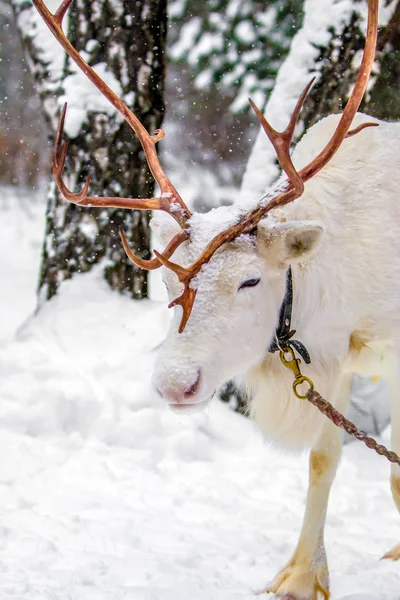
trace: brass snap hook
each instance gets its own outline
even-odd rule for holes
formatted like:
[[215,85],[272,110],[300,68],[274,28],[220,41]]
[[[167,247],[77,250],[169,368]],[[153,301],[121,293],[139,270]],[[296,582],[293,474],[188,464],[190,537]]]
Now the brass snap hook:
[[[314,390],[314,385],[312,381],[307,377],[302,374],[300,368],[301,360],[296,358],[293,349],[289,347],[284,347],[280,352],[280,359],[282,363],[285,367],[289,369],[293,372],[295,379],[292,386],[293,391],[297,398],[302,399],[307,399],[307,394],[303,395],[296,389],[304,383],[308,384],[309,390]],[[286,358],[287,355],[291,355],[289,359]]]

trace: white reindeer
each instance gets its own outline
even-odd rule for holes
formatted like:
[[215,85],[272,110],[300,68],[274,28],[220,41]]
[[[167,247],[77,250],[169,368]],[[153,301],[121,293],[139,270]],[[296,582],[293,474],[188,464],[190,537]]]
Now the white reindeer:
[[[296,119],[307,90],[303,93],[286,131],[278,135],[255,109],[276,150],[285,175],[253,210],[245,213],[239,209],[221,208],[204,215],[192,215],[161,168],[154,145],[163,136],[162,131],[151,137],[130,111],[74,50],[63,33],[60,25],[70,0],[65,0],[53,16],[40,0],[33,2],[63,47],[127,120],[141,140],[150,168],[161,189],[161,197],[148,200],[88,197],[88,182],[80,193],[73,194],[61,179],[67,150],[61,144],[65,108],[61,117],[52,170],[59,188],[69,201],[84,205],[163,210],[173,216],[176,222],[153,218],[152,227],[161,243],[168,246],[151,261],[143,261],[132,253],[122,233],[122,241],[129,257],[138,265],[148,269],[164,266],[164,277],[175,312],[168,336],[157,361],[154,377],[155,386],[172,409],[179,411],[205,408],[222,382],[239,375],[249,397],[249,411],[269,439],[292,448],[311,447],[309,492],[302,531],[293,556],[267,589],[285,600],[316,600],[320,595],[329,599],[329,578],[324,542],[324,525],[329,494],[341,452],[341,432],[307,401],[296,398],[292,391],[293,374],[283,366],[278,354],[268,352],[275,335],[291,267],[294,291],[291,321],[297,337],[310,353],[311,365],[303,365],[304,374],[313,381],[316,389],[340,410],[345,411],[353,373],[384,376],[390,388],[392,399],[392,450],[400,453],[400,402],[396,396],[400,383],[400,319],[397,300],[400,296],[400,205],[397,198],[400,181],[397,163],[400,152],[400,125],[379,122],[356,112],[366,87],[373,60],[377,27],[377,0],[369,0],[368,36],[358,79],[343,115],[330,116],[314,126],[297,146],[291,161],[289,149]],[[394,464],[391,475],[393,498],[400,511],[400,467]],[[385,556],[400,559],[400,545]]]
[[[294,292],[292,327],[311,355],[311,363],[301,370],[313,380],[316,389],[342,412],[346,410],[353,373],[384,376],[390,388],[392,400],[392,449],[400,453],[400,402],[398,391],[400,384],[400,205],[398,201],[400,174],[396,167],[400,153],[400,125],[380,122],[379,127],[366,129],[356,136],[345,141],[330,163],[308,183],[300,200],[276,209],[260,222],[253,240],[241,239],[235,241],[218,256],[220,264],[202,276],[190,320],[182,334],[176,332],[180,314],[175,315],[166,341],[159,355],[154,376],[155,384],[166,401],[176,410],[206,406],[217,387],[230,378],[242,373],[242,382],[248,391],[250,412],[267,437],[282,445],[300,449],[310,447],[310,482],[303,527],[295,554],[269,587],[273,592],[292,598],[315,599],[319,590],[328,599],[328,572],[323,540],[324,524],[329,493],[341,452],[341,432],[309,403],[294,396],[292,389],[293,375],[268,348],[277,326],[280,306],[285,293],[287,266],[292,265]],[[302,167],[329,138],[336,126],[339,117],[335,115],[322,120],[308,132],[297,146],[293,156],[296,168]],[[206,225],[211,237],[215,234],[211,215],[197,215],[191,238],[196,245],[194,255],[198,254],[196,231],[200,231],[198,245],[203,247]],[[395,502],[400,512],[400,467],[392,465],[392,491]],[[172,236],[171,223],[154,221],[153,228],[163,244]],[[164,277],[172,300],[180,292],[175,274],[165,268]],[[179,247],[175,257],[180,264],[191,264],[193,248],[188,245]],[[357,114],[353,126],[372,118]],[[399,546],[391,555],[400,559]]]

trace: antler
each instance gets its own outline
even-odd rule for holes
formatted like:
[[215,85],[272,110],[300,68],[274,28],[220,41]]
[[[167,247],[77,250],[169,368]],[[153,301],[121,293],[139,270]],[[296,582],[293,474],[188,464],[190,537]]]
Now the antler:
[[180,282],[184,284],[183,293],[168,306],[181,305],[183,312],[178,332],[182,332],[189,318],[197,292],[191,285],[193,279],[221,246],[242,234],[253,231],[261,219],[274,208],[285,205],[300,197],[304,190],[304,183],[316,175],[331,159],[345,139],[376,123],[364,123],[352,130],[349,129],[364,95],[374,59],[377,35],[378,17],[378,0],[368,0],[368,20],[366,40],[362,61],[354,88],[335,131],[323,150],[303,169],[296,171],[290,156],[290,147],[296,123],[302,106],[313,81],[308,84],[298,101],[286,129],[281,133],[274,130],[254,103],[250,102],[276,151],[279,164],[289,179],[280,186],[280,194],[261,202],[253,209],[243,215],[235,224],[212,239],[197,260],[187,269],[169,260],[178,246],[190,237],[187,225],[191,213],[161,168],[154,145],[163,137],[164,133],[161,129],[151,136],[130,110],[101,79],[72,46],[62,31],[62,20],[72,1],[64,0],[54,15],[50,13],[42,0],[32,0],[40,14],[64,49],[84,73],[122,115],[136,133],[142,145],[151,171],[161,190],[161,197],[152,199],[100,198],[87,196],[90,180],[89,177],[80,193],[73,194],[61,179],[67,154],[67,142],[61,142],[66,108],[66,104],[61,114],[53,161],[53,173],[60,190],[68,201],[81,205],[108,206],[123,208],[164,210],[173,216],[184,230],[172,239],[162,255],[155,251],[156,258],[148,261],[142,260],[133,254],[122,231],[120,232],[123,245],[128,256],[134,263],[143,268],[156,269],[162,264],[175,272]]
[[358,109],[365,91],[374,60],[377,36],[378,20],[378,0],[368,0],[368,20],[366,40],[363,56],[356,82],[341,118],[335,131],[323,150],[303,169],[297,172],[290,157],[290,145],[299,114],[307,94],[314,80],[311,80],[301,95],[292,114],[288,127],[281,133],[274,130],[256,106],[250,101],[259,119],[262,126],[276,150],[279,163],[289,180],[282,185],[283,191],[273,198],[265,203],[261,202],[254,208],[241,217],[238,222],[213,238],[196,261],[186,269],[184,278],[180,279],[185,287],[181,296],[169,306],[178,303],[185,307],[179,331],[182,332],[191,312],[195,294],[190,286],[192,280],[222,245],[233,240],[241,234],[253,231],[261,219],[274,208],[290,203],[302,195],[305,182],[317,174],[333,157],[346,137],[350,137],[358,133],[366,127],[378,125],[374,123],[365,123],[352,130],[349,129]]
[[[83,206],[109,207],[142,210],[163,210],[172,216],[185,231],[191,213],[161,167],[155,147],[156,143],[164,137],[164,132],[161,128],[151,135],[127,106],[86,62],[68,40],[62,29],[62,21],[73,0],[63,0],[57,11],[52,14],[42,0],[32,0],[35,7],[62,47],[85,75],[120,113],[137,135],[143,148],[150,170],[161,191],[161,196],[157,198],[145,199],[139,199],[112,197],[101,197],[88,196],[90,181],[90,175],[79,193],[74,193],[69,190],[62,178],[68,149],[68,141],[62,141],[67,104],[64,104],[60,117],[53,157],[53,174],[57,185],[60,191],[69,202]],[[143,268],[158,268],[161,264],[160,260],[144,261],[135,255],[129,247],[122,233],[121,237],[129,258],[137,265]],[[182,236],[178,235],[174,238],[173,251],[171,251],[171,242],[168,247],[168,258],[172,253],[189,235]]]
[[280,166],[299,195],[303,194],[304,188],[304,183],[294,167],[290,154],[290,146],[293,136],[296,124],[302,107],[309,91],[315,79],[314,76],[303,91],[298,100],[287,127],[284,131],[280,133],[273,129],[264,116],[251,99],[249,101],[259,120],[264,130],[275,149]]
[[179,333],[182,333],[190,316],[197,291],[197,289],[190,287],[190,283],[195,274],[192,266],[191,268],[185,268],[168,260],[162,255],[156,251],[154,252],[163,265],[174,272],[177,276],[180,282],[184,284],[184,289],[181,295],[170,303],[167,307],[171,308],[179,304],[182,308],[182,315],[179,327]]
[[157,255],[159,255],[166,259],[169,259],[181,243],[182,243],[189,238],[189,234],[187,230],[184,230],[175,235],[168,244],[162,254],[155,252],[157,258],[150,260],[144,260],[134,255],[128,243],[122,228],[120,228],[119,231],[122,243],[125,251],[128,257],[133,262],[142,269],[151,270],[161,267],[162,261],[158,259]]

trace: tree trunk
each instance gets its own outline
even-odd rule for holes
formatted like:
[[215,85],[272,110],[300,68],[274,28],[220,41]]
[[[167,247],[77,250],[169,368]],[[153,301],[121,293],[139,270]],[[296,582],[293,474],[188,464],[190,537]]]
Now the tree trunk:
[[[62,55],[62,48],[50,40],[51,34],[49,30],[44,31],[35,14],[26,17],[25,12],[35,10],[17,0],[15,6],[20,31],[28,52],[43,101],[44,112],[51,127],[51,137],[53,143],[56,124],[56,115],[63,100],[67,100],[69,104],[66,121],[66,135],[70,140],[65,176],[69,186],[79,189],[90,173],[91,179],[90,195],[106,196],[153,197],[154,183],[138,139],[130,128],[114,110],[110,111],[100,96],[80,74],[68,56],[60,70],[46,45],[51,44],[51,51]],[[166,0],[144,0],[121,3],[105,1],[101,3],[79,0],[70,7],[69,22],[69,39],[95,69],[102,71],[107,64],[107,79],[112,78],[111,87],[120,87],[121,97],[150,132],[160,127],[164,111],[163,99],[164,85],[164,52],[166,37]],[[73,274],[86,272],[102,260],[103,275],[113,290],[129,293],[134,299],[148,296],[147,273],[131,264],[125,255],[118,234],[118,228],[122,225],[133,250],[141,257],[148,258],[150,254],[149,212],[79,207],[65,202],[53,182],[49,190],[43,258],[39,285],[42,298],[50,299],[57,291],[62,281],[71,278]],[[31,22],[37,23],[38,35],[32,34]]]

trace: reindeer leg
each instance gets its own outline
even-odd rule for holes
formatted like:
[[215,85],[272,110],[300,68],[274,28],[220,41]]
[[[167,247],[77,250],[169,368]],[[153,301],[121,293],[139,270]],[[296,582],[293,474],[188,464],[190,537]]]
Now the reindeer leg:
[[[400,385],[399,377],[395,378],[388,378],[387,382],[390,391],[391,409],[391,426],[392,430],[391,441],[391,447],[396,453],[400,455]],[[400,512],[400,467],[396,464],[392,464],[391,469],[391,489],[393,498],[399,512]],[[393,548],[382,557],[384,559],[400,560],[400,544]]]
[[[327,419],[310,453],[309,472],[309,485],[306,508],[301,532],[297,547],[292,557],[284,568],[278,574],[265,591],[275,593],[277,597],[287,600],[317,600],[321,597],[325,600],[329,600],[329,575],[324,544],[324,527],[330,490],[340,458],[342,442],[342,432]],[[350,396],[352,373],[343,373],[333,398],[335,406],[341,411],[345,410]]]

